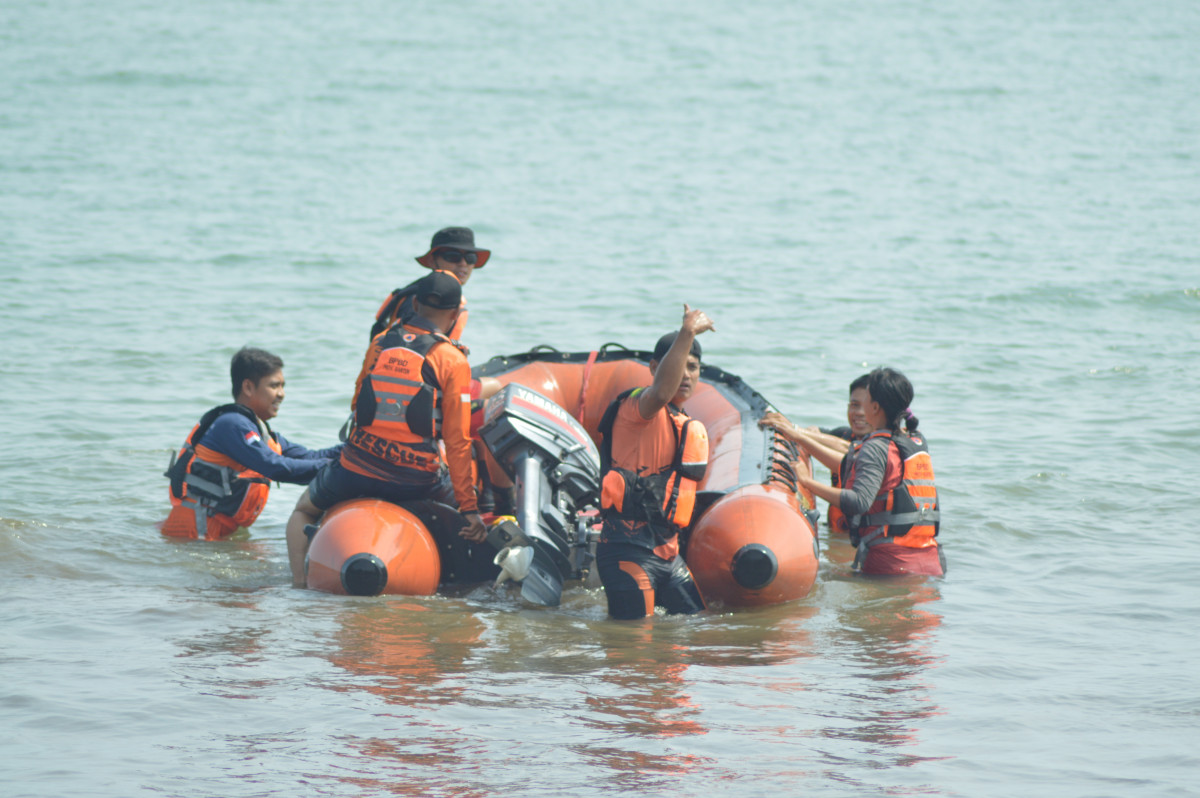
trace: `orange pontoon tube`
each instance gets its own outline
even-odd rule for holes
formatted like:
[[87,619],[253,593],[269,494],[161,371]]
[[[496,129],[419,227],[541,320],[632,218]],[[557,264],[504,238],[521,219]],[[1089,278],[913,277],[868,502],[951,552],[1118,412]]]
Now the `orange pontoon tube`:
[[477,583],[494,579],[501,570],[491,562],[496,550],[485,544],[470,544],[456,534],[466,522],[453,508],[431,501],[406,502],[403,506],[378,499],[356,499],[337,504],[325,513],[318,527],[308,529],[311,540],[306,562],[307,584],[309,588],[332,593],[367,596],[383,594],[410,595],[431,595],[442,585],[456,583]]

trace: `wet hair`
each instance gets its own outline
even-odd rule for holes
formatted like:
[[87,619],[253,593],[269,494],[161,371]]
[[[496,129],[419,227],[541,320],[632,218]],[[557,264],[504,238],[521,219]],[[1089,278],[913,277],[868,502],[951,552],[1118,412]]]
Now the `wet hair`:
[[284,364],[282,359],[278,356],[265,350],[245,346],[232,357],[230,371],[232,387],[232,395],[235,400],[239,397],[244,380],[249,379],[257,385],[260,380],[283,369]]
[[[679,332],[671,332],[661,336],[654,348],[653,353],[652,360],[660,362],[672,346]],[[701,358],[701,347],[698,340],[693,339],[689,354],[694,355],[699,361]]]
[[888,426],[893,432],[899,431],[901,420],[906,420],[908,431],[915,431],[919,420],[909,410],[914,394],[911,382],[901,372],[888,368],[878,368],[869,373],[867,387],[873,401],[879,404],[885,414]]

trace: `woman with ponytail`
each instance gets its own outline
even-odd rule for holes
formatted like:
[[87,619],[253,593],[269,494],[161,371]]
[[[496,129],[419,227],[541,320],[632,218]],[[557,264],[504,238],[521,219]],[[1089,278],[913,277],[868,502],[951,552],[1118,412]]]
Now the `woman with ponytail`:
[[865,574],[880,575],[916,574],[943,575],[946,563],[936,539],[940,518],[932,465],[923,437],[917,433],[919,420],[909,409],[915,393],[909,380],[899,371],[880,367],[867,375],[866,385],[852,390],[847,416],[853,428],[872,431],[853,440],[845,453],[830,447],[776,412],[766,414],[759,425],[771,427],[803,447],[809,454],[840,475],[840,487],[830,486],[806,476],[799,476],[799,483],[817,496],[838,507],[845,516],[851,541],[859,547],[854,566]]

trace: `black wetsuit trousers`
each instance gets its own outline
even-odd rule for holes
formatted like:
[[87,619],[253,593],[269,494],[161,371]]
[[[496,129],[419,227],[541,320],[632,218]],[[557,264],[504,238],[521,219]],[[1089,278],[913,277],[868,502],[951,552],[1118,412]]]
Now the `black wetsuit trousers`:
[[671,614],[689,614],[699,612],[706,607],[688,566],[679,555],[672,560],[664,560],[646,547],[630,543],[614,543],[600,542],[597,547],[597,571],[605,590],[610,616],[616,619],[631,619],[642,618],[652,614],[655,606],[662,606]]

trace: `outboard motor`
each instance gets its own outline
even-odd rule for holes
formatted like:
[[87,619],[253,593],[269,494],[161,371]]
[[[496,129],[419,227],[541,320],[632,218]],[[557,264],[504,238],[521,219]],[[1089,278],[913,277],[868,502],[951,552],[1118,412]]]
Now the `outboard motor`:
[[600,466],[598,449],[582,425],[563,408],[536,391],[512,383],[488,400],[480,437],[502,469],[515,483],[517,498],[517,530],[510,524],[494,527],[499,539],[492,541],[497,549],[531,547],[533,560],[506,555],[501,559],[524,560],[520,570],[505,569],[512,578],[521,578],[521,598],[545,606],[558,606],[565,580],[580,577],[591,562],[589,524],[580,512],[596,506],[599,500]]

